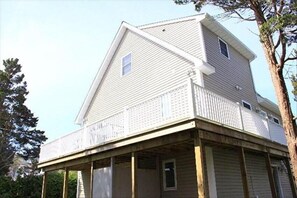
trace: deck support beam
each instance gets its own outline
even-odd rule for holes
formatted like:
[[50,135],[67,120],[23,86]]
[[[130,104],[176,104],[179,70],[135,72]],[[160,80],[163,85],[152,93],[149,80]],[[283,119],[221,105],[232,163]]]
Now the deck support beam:
[[133,152],[131,154],[131,170],[132,186],[132,198],[137,198],[138,196],[138,189],[137,172],[137,153]]
[[42,191],[41,198],[46,198],[46,194],[47,180],[47,172],[44,172],[42,186]]
[[205,198],[205,186],[206,188],[205,182],[205,178],[204,163],[204,159],[203,155],[204,151],[204,146],[200,138],[196,132],[194,139],[194,147],[195,159],[196,171],[197,183],[198,197],[201,198]]
[[90,185],[89,183],[90,187],[89,190],[90,188],[90,196],[89,194],[90,198],[93,198],[93,186],[94,180],[93,182],[94,178],[94,175],[93,177],[94,173],[94,161],[92,161],[90,165]]
[[266,167],[268,174],[269,180],[272,196],[273,198],[277,198],[277,195],[275,183],[273,175],[273,173],[271,165],[271,161],[269,152],[267,152],[266,154],[265,152]]
[[239,150],[239,155],[240,165],[242,181],[244,193],[244,197],[247,198],[251,197],[249,195],[248,181],[247,172],[246,164],[245,153],[245,152],[243,147],[240,147]]
[[68,168],[65,168],[64,171],[63,187],[63,198],[67,198],[68,196],[68,184],[69,176],[69,172]]

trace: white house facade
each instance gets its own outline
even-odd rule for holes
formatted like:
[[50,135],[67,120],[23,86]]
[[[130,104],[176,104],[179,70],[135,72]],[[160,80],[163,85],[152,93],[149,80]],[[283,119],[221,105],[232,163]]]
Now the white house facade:
[[38,166],[45,171],[42,196],[46,198],[46,189],[47,173],[56,170],[65,170],[63,196],[67,198],[68,174],[70,170],[78,171],[77,197],[103,198],[110,197],[161,197],[208,197],[213,198],[222,197],[273,197],[278,198],[296,197],[296,189],[292,177],[287,146],[279,112],[277,105],[255,92],[250,64],[257,56],[219,23],[206,13],[193,16],[154,23],[136,27],[123,21],[102,63],[76,119],[76,123],[81,125],[81,129],[42,146]]

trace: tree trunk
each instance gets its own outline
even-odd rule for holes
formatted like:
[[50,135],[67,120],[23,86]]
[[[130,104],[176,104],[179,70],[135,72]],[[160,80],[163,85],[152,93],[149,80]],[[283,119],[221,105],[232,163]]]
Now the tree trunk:
[[283,127],[284,128],[287,141],[288,145],[288,149],[290,157],[290,161],[292,166],[292,172],[294,177],[295,187],[297,186],[296,180],[297,176],[297,134],[296,125],[293,119],[293,115],[291,109],[288,93],[285,83],[282,71],[277,63],[274,61],[273,56],[273,52],[270,47],[266,47],[271,45],[266,44],[264,40],[263,43],[262,43],[266,58],[269,65],[269,68],[277,98],[279,108],[281,115]]

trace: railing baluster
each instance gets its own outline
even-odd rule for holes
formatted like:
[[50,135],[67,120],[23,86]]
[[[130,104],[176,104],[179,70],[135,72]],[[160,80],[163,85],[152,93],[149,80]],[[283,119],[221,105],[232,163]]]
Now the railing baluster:
[[188,80],[188,106],[189,110],[190,118],[195,118],[197,114],[196,109],[195,101],[194,88],[193,81],[190,77]]
[[239,117],[240,117],[239,121],[240,120],[241,129],[244,130],[244,125],[242,113],[242,109],[240,108],[242,108],[239,102],[235,103],[238,105]]
[[124,110],[124,133],[126,137],[129,133],[129,112],[128,107],[125,107]]

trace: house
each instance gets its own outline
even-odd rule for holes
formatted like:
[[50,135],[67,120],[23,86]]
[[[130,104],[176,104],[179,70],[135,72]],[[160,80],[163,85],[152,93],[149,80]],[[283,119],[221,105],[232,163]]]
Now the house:
[[257,56],[219,23],[206,13],[183,18],[164,21],[136,27],[123,21],[96,76],[76,119],[76,123],[81,125],[81,129],[42,146],[38,166],[44,171],[42,196],[46,197],[47,172],[55,170],[65,170],[63,194],[67,198],[68,174],[70,170],[78,171],[77,197],[134,197],[202,197],[284,197],[296,197],[296,191],[291,172],[287,147],[278,107],[270,101],[256,93],[251,72],[250,63]]

